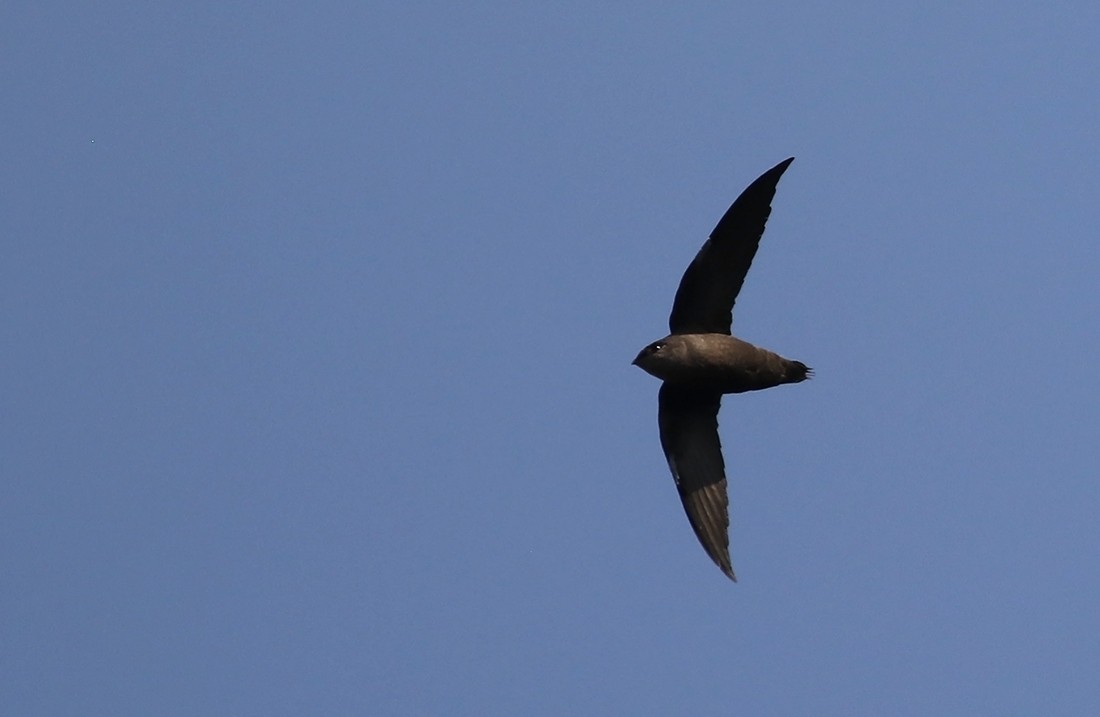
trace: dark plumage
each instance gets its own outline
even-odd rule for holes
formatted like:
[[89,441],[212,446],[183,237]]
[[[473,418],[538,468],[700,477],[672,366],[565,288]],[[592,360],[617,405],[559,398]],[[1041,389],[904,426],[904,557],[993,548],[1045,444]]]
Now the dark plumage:
[[661,443],[691,526],[709,556],[729,578],[736,580],[729,556],[727,483],[716,421],[722,394],[758,390],[805,380],[812,372],[805,364],[787,359],[731,336],[732,308],[755,255],[768,218],[777,183],[794,158],[788,158],[760,176],[732,204],[686,270],[677,291],[669,321],[670,335],[644,348],[632,362],[664,382],[659,391],[658,421]]

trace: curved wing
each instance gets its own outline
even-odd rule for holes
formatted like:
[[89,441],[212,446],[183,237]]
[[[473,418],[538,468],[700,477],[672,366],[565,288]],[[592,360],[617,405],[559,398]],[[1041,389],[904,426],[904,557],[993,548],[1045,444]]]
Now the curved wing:
[[729,554],[727,484],[717,427],[717,415],[722,394],[687,389],[664,383],[660,389],[658,419],[661,443],[687,516],[698,539],[709,556],[727,576],[736,581]]
[[701,333],[730,333],[733,306],[756,252],[767,221],[778,181],[794,158],[785,160],[763,174],[745,189],[726,212],[685,272],[677,291],[669,321],[670,332],[674,334]]

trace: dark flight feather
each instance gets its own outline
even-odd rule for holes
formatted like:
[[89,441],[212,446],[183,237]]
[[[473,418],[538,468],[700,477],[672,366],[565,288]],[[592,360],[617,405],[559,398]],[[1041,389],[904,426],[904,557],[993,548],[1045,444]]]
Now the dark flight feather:
[[731,334],[733,306],[756,252],[767,221],[778,181],[794,158],[785,160],[763,174],[745,189],[725,213],[685,272],[676,293],[669,321],[670,334],[711,333]]
[[678,387],[666,382],[660,387],[658,419],[661,443],[684,508],[695,534],[709,556],[729,578],[736,580],[729,556],[727,483],[717,426],[717,415],[720,405],[721,394]]

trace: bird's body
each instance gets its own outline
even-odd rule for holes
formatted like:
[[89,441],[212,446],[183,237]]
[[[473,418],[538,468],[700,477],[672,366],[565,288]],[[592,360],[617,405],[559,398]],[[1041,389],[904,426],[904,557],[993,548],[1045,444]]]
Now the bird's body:
[[687,269],[678,288],[669,321],[670,335],[643,348],[633,363],[664,382],[659,392],[658,420],[661,443],[691,526],[707,553],[726,575],[735,580],[728,549],[728,501],[724,462],[717,430],[717,416],[722,395],[764,389],[805,380],[812,372],[806,365],[731,336],[732,308],[759,245],[777,183],[793,157],[764,173],[735,200]]
[[756,346],[728,334],[707,333],[703,334],[672,334],[644,349],[634,362],[648,373],[669,383],[687,388],[696,387],[712,390],[723,395],[770,388],[781,384],[797,382],[805,379],[809,369],[800,362],[786,359],[773,352]]

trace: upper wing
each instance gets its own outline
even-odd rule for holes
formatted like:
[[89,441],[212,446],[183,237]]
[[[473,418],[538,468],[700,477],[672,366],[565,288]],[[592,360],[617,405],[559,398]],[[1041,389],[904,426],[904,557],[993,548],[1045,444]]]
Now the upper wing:
[[794,158],[785,160],[766,172],[747,187],[728,209],[685,272],[676,294],[669,322],[670,333],[730,333],[733,306],[758,247],[768,217],[778,181]]
[[717,417],[721,395],[676,387],[666,382],[660,388],[658,419],[661,443],[685,510],[694,532],[707,553],[729,578],[736,580],[729,555],[727,484],[717,427]]

